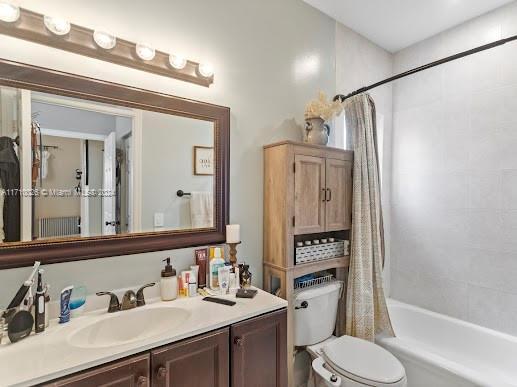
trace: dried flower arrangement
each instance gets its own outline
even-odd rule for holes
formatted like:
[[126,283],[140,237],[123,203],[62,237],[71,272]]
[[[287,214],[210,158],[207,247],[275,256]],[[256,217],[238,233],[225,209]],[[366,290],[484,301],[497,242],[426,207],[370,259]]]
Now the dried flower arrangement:
[[343,109],[342,104],[338,101],[332,101],[328,100],[325,94],[320,91],[317,99],[310,101],[307,105],[305,109],[305,119],[317,118],[321,118],[326,121],[332,118],[341,113]]

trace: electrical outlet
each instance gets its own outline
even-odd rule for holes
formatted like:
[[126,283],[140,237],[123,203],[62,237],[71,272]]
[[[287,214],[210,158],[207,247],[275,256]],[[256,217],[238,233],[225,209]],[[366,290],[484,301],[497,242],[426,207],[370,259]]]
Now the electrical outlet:
[[162,213],[155,213],[154,216],[154,227],[163,227],[164,225],[164,214]]

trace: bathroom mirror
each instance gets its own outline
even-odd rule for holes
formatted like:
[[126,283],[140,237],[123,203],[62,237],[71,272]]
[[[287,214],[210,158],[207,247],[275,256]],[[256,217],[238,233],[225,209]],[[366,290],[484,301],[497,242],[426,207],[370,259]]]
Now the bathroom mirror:
[[228,154],[229,108],[222,107],[85,78],[12,62],[0,60],[0,207],[4,215],[0,218],[0,267],[13,267],[30,264],[36,257],[44,262],[59,262],[224,242],[224,229],[228,216]]

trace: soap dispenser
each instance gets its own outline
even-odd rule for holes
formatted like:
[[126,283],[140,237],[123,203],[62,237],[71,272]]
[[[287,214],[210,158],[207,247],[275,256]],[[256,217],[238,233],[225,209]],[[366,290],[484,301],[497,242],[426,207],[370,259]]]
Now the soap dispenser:
[[176,271],[170,264],[170,257],[163,260],[166,264],[165,268],[161,272],[161,278],[160,285],[161,297],[162,301],[169,301],[173,300],[177,298],[178,290],[178,284],[177,280]]

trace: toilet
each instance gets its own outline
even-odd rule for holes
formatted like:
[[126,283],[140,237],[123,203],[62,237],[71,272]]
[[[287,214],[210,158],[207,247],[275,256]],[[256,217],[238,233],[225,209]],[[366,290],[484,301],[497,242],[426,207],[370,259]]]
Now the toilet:
[[383,348],[371,342],[349,336],[336,337],[332,335],[335,327],[339,299],[343,284],[337,280],[323,285],[299,290],[295,293],[294,332],[294,342],[296,347],[305,347],[312,358],[311,380],[316,387],[358,387],[362,386],[375,387],[407,387],[407,381],[404,367],[392,354]]

